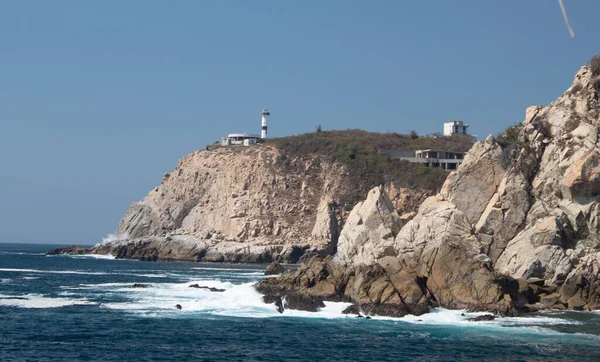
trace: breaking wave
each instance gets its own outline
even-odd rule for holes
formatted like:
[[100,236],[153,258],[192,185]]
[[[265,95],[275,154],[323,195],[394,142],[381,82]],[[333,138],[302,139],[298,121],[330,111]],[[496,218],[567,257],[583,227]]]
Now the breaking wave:
[[65,255],[74,258],[83,258],[102,259],[111,260],[115,259],[115,256],[109,254],[105,255],[99,254],[85,254],[75,255],[71,255],[63,254]]
[[106,237],[102,238],[102,239],[101,243],[105,243],[112,242],[127,240],[129,237],[130,236],[126,233],[122,233],[124,234],[108,234]]

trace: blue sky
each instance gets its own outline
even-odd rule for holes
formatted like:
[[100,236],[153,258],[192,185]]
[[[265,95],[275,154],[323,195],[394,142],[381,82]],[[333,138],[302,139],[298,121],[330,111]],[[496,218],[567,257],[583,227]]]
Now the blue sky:
[[143,198],[182,157],[230,132],[260,132],[260,108],[270,108],[269,135],[275,137],[313,131],[318,123],[325,129],[361,128],[369,131],[407,133],[413,129],[422,134],[441,131],[443,121],[462,118],[481,139],[523,119],[526,106],[551,102],[569,86],[577,69],[598,52],[600,2],[564,0],[577,37],[570,38],[556,0],[506,1],[398,1],[308,1],[275,0],[239,1],[0,1],[0,214],[1,242],[94,243],[116,229],[119,219],[133,201]]

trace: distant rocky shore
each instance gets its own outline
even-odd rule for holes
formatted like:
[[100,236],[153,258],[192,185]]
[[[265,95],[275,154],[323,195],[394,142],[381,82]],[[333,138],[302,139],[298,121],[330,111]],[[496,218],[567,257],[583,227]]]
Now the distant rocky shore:
[[[255,287],[268,303],[274,303],[281,312],[288,308],[316,311],[327,301],[352,302],[346,313],[397,316],[428,313],[430,307],[457,308],[511,316],[543,309],[595,310],[600,308],[600,151],[598,136],[600,124],[600,70],[587,65],[578,72],[571,87],[552,104],[527,108],[525,120],[501,135],[474,144],[460,167],[449,175],[437,196],[424,189],[411,189],[388,182],[370,189],[365,200],[357,200],[343,164],[321,160],[316,156],[292,159],[282,158],[279,150],[272,145],[236,150],[226,148],[195,152],[180,161],[176,169],[163,177],[163,183],[141,201],[133,204],[117,228],[123,239],[99,244],[90,249],[79,247],[52,250],[48,253],[111,254],[118,258],[223,262],[304,263],[301,267],[260,281]],[[273,266],[272,275],[284,271]]]

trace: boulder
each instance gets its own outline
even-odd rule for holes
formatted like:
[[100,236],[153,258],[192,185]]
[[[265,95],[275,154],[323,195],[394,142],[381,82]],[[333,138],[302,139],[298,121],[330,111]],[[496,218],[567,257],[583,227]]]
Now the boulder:
[[273,262],[266,267],[264,274],[267,275],[275,275],[280,274],[286,271],[285,267],[284,267],[280,264],[276,262]]

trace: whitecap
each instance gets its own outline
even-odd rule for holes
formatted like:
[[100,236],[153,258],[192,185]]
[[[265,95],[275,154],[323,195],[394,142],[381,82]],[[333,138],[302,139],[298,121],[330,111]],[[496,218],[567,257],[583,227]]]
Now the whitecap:
[[1,278],[0,280],[0,284],[7,284],[11,282],[13,280],[9,278]]
[[45,297],[40,294],[10,295],[0,295],[0,306],[10,306],[24,308],[53,308],[78,305],[95,305],[97,303],[82,299],[57,298]]
[[152,278],[166,278],[174,276],[178,276],[179,277],[181,275],[169,274],[165,273],[153,274],[144,274],[126,273],[121,273],[121,275],[135,276],[139,277]]
[[100,254],[81,254],[77,255],[66,255],[73,258],[90,258],[94,259],[111,260],[115,260],[116,258],[115,256],[108,254],[104,255]]
[[18,252],[0,251],[0,254],[13,255],[45,255],[45,253],[36,253]]

